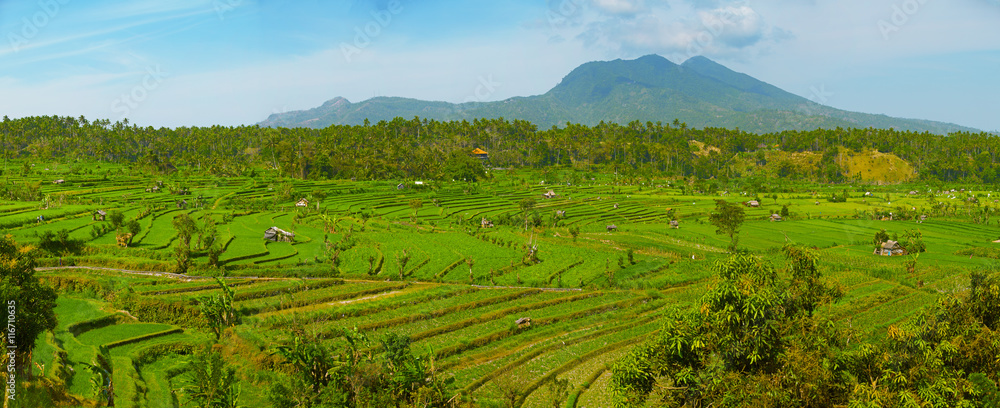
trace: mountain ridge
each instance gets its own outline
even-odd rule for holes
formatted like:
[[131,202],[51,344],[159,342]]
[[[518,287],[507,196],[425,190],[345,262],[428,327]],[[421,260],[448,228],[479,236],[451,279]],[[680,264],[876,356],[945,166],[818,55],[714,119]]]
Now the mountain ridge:
[[301,127],[322,128],[331,125],[361,125],[367,118],[370,122],[415,117],[438,120],[472,120],[478,118],[499,118],[527,120],[542,128],[573,123],[595,125],[600,122],[628,123],[634,121],[666,122],[678,119],[695,128],[714,127],[736,128],[756,133],[769,133],[787,130],[812,130],[818,128],[887,128],[944,134],[960,131],[979,132],[980,130],[951,123],[890,117],[885,115],[851,112],[819,104],[743,73],[736,72],[706,57],[696,56],[678,65],[658,55],[651,54],[632,60],[593,61],[582,64],[568,73],[559,83],[544,94],[509,98],[501,101],[454,103],[397,97],[376,97],[355,103],[338,96],[313,109],[273,114],[258,125],[274,127]]

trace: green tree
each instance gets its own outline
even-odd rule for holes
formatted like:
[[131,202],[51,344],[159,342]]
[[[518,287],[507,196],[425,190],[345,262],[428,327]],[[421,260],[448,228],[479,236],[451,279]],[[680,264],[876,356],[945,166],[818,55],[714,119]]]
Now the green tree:
[[880,231],[875,234],[873,240],[874,245],[879,245],[889,240],[889,238],[890,238],[885,229],[880,229]]
[[134,219],[129,221],[125,225],[125,229],[132,235],[128,240],[128,245],[131,245],[134,239],[142,230],[141,226],[137,220]]
[[191,247],[191,241],[192,235],[197,231],[197,226],[187,213],[181,213],[172,220],[172,224],[178,235],[178,239],[174,251],[176,263],[176,273],[182,274],[186,273],[190,265]]
[[116,230],[122,227],[125,223],[124,218],[124,214],[119,210],[113,210],[108,213],[108,220],[111,225],[111,229]]
[[525,227],[523,228],[527,229],[528,220],[531,212],[535,207],[537,203],[533,198],[525,198],[519,201],[519,207],[521,211],[524,218]]
[[444,163],[443,174],[444,178],[450,178],[459,181],[475,182],[486,178],[486,173],[483,164],[476,158],[472,157],[464,151],[453,151]]
[[191,404],[200,408],[238,408],[241,391],[237,381],[234,368],[227,367],[220,352],[213,350],[211,345],[207,345],[203,348],[199,349],[191,356],[186,365],[186,374],[181,378],[184,385],[183,394]]
[[423,204],[423,200],[419,198],[409,200],[409,206],[413,211],[411,216],[411,220],[415,222],[416,220],[417,212],[422,208]]
[[[713,269],[717,274],[697,308],[691,310],[671,309],[666,313],[663,325],[658,335],[632,350],[612,367],[611,390],[615,407],[646,407],[646,398],[656,390],[658,406],[771,406],[808,407],[844,404],[851,389],[841,351],[843,336],[831,321],[810,318],[789,303],[793,296],[778,279],[778,274],[768,262],[747,254],[736,254],[714,264]],[[810,269],[808,255],[792,262],[802,263]]]
[[815,251],[807,248],[790,245],[786,245],[783,250],[791,268],[791,281],[787,293],[788,297],[787,312],[791,315],[804,312],[808,317],[812,317],[815,309],[819,305],[836,302],[843,296],[843,292],[838,288],[829,286],[820,281],[822,276],[818,268],[818,256]]
[[216,277],[216,281],[220,287],[220,293],[216,295],[203,298],[200,302],[200,311],[202,315],[207,320],[212,331],[215,335],[217,340],[221,338],[222,331],[229,327],[234,327],[240,323],[240,314],[234,306],[235,290],[225,283],[224,279]]
[[[56,327],[57,317],[54,311],[56,304],[57,294],[52,288],[42,285],[35,275],[36,253],[32,247],[21,247],[10,235],[0,238],[0,300],[6,308],[7,315],[14,316],[16,323],[11,325],[5,325],[5,337],[8,346],[17,347],[6,351],[14,353],[14,363],[18,376],[31,375],[32,355],[39,335]],[[16,331],[10,332],[13,327]]]
[[709,217],[710,223],[717,227],[716,234],[727,235],[731,240],[729,248],[730,251],[735,251],[738,243],[738,235],[739,229],[743,222],[745,217],[743,208],[736,204],[729,203],[721,199],[716,201],[716,205],[715,212],[711,213]]

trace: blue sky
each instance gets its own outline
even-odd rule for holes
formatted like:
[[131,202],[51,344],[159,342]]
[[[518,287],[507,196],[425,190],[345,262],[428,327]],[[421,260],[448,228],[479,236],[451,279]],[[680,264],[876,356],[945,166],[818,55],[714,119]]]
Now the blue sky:
[[[678,63],[699,54],[791,92],[840,109],[943,121],[989,130],[1000,130],[1000,0],[507,0],[503,1],[445,0],[176,0],[170,1],[44,0],[0,2],[0,114],[9,116],[62,115],[128,120],[143,126],[196,126],[253,124],[276,112],[312,108],[339,95],[356,102],[375,96],[399,96],[442,101],[494,100],[545,93],[578,65],[592,60],[629,59],[656,52]],[[492,84],[484,93],[482,83]]]

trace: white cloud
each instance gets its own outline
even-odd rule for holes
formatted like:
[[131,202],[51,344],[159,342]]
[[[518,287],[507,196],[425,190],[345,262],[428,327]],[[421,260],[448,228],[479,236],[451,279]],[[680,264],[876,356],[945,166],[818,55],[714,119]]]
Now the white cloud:
[[742,55],[753,55],[773,44],[788,38],[787,32],[768,24],[758,12],[743,2],[732,2],[710,9],[703,1],[693,5],[683,2],[653,6],[642,12],[625,17],[596,8],[588,16],[586,25],[573,37],[579,39],[586,46],[603,50],[606,54],[618,57],[631,57],[652,53],[660,54],[678,62],[697,55],[738,58]]

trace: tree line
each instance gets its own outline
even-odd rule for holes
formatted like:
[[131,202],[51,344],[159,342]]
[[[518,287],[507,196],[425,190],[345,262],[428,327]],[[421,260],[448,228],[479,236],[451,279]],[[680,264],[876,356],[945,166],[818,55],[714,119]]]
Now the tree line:
[[[733,179],[742,176],[734,167],[736,153],[749,153],[757,165],[767,165],[763,151],[812,152],[823,158],[809,171],[774,164],[782,176],[822,182],[844,182],[844,167],[837,157],[840,147],[857,152],[877,151],[896,155],[912,164],[924,180],[1000,183],[1000,140],[987,133],[954,133],[947,136],[889,129],[823,129],[762,134],[719,128],[692,129],[676,120],[670,123],[633,121],[627,124],[603,123],[593,126],[573,124],[543,130],[524,120],[482,119],[443,122],[415,117],[353,126],[336,124],[323,129],[229,126],[161,128],[141,127],[128,122],[52,116],[11,119],[5,116],[0,124],[0,145],[4,159],[55,160],[91,159],[129,164],[148,172],[168,172],[183,165],[221,176],[250,175],[262,168],[277,170],[285,176],[307,179],[479,178],[468,152],[477,147],[488,151],[491,166],[539,168],[563,166],[614,172],[628,176],[682,176],[702,178]],[[718,149],[702,152],[689,141],[698,141]]]

